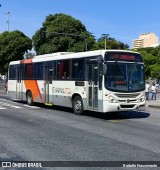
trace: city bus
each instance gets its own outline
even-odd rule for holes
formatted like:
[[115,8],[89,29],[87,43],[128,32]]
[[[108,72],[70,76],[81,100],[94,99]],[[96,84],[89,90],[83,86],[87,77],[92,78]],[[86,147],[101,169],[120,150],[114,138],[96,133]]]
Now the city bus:
[[79,52],[75,53],[69,52],[63,52],[40,55],[33,58],[10,62],[8,73],[8,94],[12,99],[16,99],[26,101],[28,105],[32,105],[35,103],[43,103],[47,105],[55,105],[73,108],[74,113],[80,115],[87,110],[106,113],[109,112],[130,111],[140,109],[144,110],[145,106],[145,96],[144,92],[145,88],[144,69],[144,65],[142,57],[139,53],[126,50],[95,50],[97,51]]

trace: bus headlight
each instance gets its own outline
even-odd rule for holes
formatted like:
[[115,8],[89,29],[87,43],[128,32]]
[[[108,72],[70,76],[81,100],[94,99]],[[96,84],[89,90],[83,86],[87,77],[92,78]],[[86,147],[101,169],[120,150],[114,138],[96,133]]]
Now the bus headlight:
[[140,99],[139,98],[138,102],[143,102],[145,100],[145,96],[143,94]]
[[109,102],[113,103],[117,103],[116,99],[114,97],[110,96],[109,97]]

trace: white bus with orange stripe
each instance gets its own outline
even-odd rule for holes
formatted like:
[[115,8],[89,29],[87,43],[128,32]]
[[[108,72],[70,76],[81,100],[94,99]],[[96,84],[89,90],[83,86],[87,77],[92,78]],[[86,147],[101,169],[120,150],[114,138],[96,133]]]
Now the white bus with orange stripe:
[[88,110],[100,112],[112,112],[133,110],[137,109],[144,108],[145,104],[144,87],[145,89],[144,72],[144,66],[142,58],[139,53],[123,50],[96,50],[98,51],[93,51],[74,53],[68,53],[66,52],[49,54],[37,56],[32,59],[26,59],[18,61],[14,61],[10,62],[8,73],[8,95],[14,99],[25,100],[30,106],[35,102],[43,103],[49,105],[56,105],[68,107],[72,107],[76,115],[77,114],[82,114],[84,110]]

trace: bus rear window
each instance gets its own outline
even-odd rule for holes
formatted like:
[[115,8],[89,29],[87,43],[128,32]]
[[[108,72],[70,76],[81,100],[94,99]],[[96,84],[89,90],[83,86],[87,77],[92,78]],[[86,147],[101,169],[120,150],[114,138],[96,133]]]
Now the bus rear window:
[[16,70],[17,66],[15,65],[10,65],[9,70],[9,79],[13,79],[11,80],[16,79]]

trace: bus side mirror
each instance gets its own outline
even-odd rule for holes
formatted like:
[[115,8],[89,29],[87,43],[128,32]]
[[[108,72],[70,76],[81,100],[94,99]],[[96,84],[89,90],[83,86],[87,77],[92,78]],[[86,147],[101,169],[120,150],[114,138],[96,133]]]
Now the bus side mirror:
[[105,62],[103,65],[103,75],[107,75],[107,64]]

